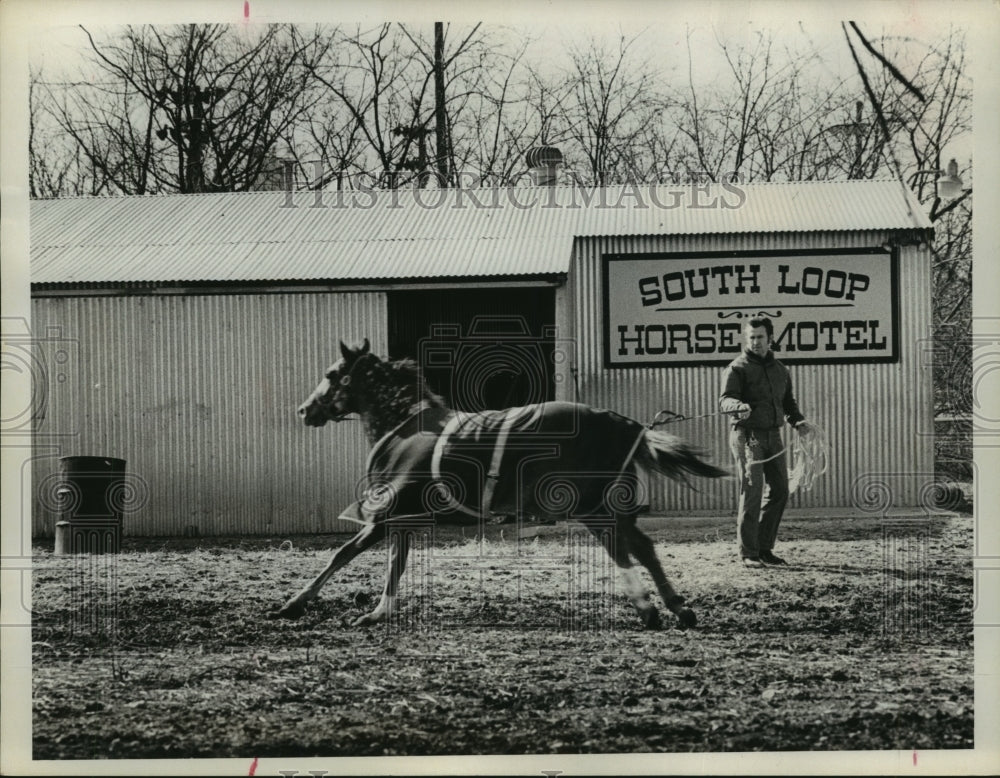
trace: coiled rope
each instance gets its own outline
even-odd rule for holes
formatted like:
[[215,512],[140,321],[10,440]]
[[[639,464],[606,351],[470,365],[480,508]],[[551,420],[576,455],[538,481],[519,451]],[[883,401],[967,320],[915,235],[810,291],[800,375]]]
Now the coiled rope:
[[805,431],[795,434],[791,447],[793,464],[789,471],[789,490],[792,495],[797,491],[808,491],[812,489],[817,479],[829,470],[830,448],[826,433],[817,425],[808,422]]
[[[806,422],[806,428],[801,432],[796,431],[790,446],[792,465],[789,469],[789,493],[811,490],[819,477],[829,470],[830,448],[827,436],[821,427],[811,422]],[[733,413],[718,411],[689,417],[669,410],[660,410],[647,427],[651,428],[670,423]],[[747,465],[762,464],[777,458],[786,452],[786,446],[772,456],[762,459],[747,458]]]

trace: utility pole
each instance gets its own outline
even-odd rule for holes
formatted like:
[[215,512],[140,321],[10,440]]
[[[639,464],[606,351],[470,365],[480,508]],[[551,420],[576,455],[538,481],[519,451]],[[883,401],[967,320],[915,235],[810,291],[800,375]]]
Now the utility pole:
[[391,131],[394,135],[403,137],[407,143],[404,149],[404,155],[409,149],[410,143],[416,139],[418,146],[418,155],[416,160],[406,159],[397,164],[397,169],[391,175],[391,188],[395,189],[397,184],[396,175],[397,170],[410,170],[417,173],[418,188],[424,188],[428,182],[426,137],[431,131],[427,128],[416,125],[408,126],[398,125]]
[[444,52],[444,35],[442,22],[435,22],[434,27],[435,42],[434,53],[435,113],[436,135],[436,157],[439,181],[439,185],[446,187],[450,185],[450,150],[448,142],[447,121],[445,107]]
[[192,192],[202,192],[205,187],[205,181],[203,161],[203,150],[208,140],[203,103],[203,94],[196,84],[189,102],[192,110],[192,117],[189,121],[186,133],[189,140],[189,147],[187,177],[187,181]]
[[[206,145],[210,142],[214,127],[204,108],[206,103],[213,103],[225,95],[225,90],[211,87],[204,89],[196,84],[189,88],[171,89],[164,87],[156,92],[157,105],[168,113],[175,122],[174,126],[161,126],[156,134],[161,141],[170,137],[178,149],[181,167],[179,171],[182,192],[200,192],[206,189],[203,158]],[[167,107],[168,101],[173,102],[175,108],[172,112]]]

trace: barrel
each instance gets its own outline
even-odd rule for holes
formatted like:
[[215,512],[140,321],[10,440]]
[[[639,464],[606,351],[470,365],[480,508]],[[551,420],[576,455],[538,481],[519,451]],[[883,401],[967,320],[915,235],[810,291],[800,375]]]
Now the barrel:
[[125,461],[117,458],[94,456],[69,456],[60,458],[60,482],[57,488],[57,496],[60,507],[60,519],[56,525],[55,554],[103,553],[118,553],[121,547],[122,527],[122,506],[125,496]]

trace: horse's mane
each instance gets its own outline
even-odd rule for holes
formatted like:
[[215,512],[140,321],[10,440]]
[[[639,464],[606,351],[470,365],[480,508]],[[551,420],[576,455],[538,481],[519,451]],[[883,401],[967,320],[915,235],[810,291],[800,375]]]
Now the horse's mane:
[[426,383],[420,366],[414,359],[406,358],[397,360],[385,361],[385,366],[399,377],[403,383],[411,383],[416,387],[419,398],[427,400],[432,406],[441,407],[447,407],[443,397],[433,392]]

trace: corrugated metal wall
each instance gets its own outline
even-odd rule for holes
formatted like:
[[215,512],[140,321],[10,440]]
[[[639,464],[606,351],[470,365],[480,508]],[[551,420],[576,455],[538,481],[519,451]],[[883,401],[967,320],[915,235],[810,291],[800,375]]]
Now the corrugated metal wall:
[[125,517],[125,534],[141,536],[177,535],[194,526],[201,535],[346,531],[354,525],[333,520],[353,499],[368,447],[360,422],[350,421],[320,429],[306,428],[294,413],[339,354],[338,338],[351,343],[368,336],[376,353],[385,354],[386,300],[384,292],[342,293],[123,296],[119,297],[36,297],[32,304],[32,331],[66,339],[71,360],[49,374],[45,412],[35,432],[33,534],[52,535],[56,518],[52,493],[59,455],[97,455],[126,459],[135,496]]
[[[60,455],[102,455],[126,459],[140,507],[126,515],[127,535],[177,535],[194,526],[202,535],[348,531],[354,526],[333,519],[354,498],[368,446],[357,421],[316,430],[303,427],[294,412],[338,354],[337,341],[370,338],[375,353],[387,353],[387,295],[381,292],[268,294],[35,297],[31,331],[69,342],[70,360],[47,371],[45,410],[35,435],[33,533],[51,536],[57,516],[52,489]],[[930,263],[927,250],[905,245],[899,249],[899,309],[900,361],[894,364],[794,365],[793,377],[800,406],[829,436],[833,452],[830,470],[812,491],[793,496],[792,507],[858,507],[875,513],[891,506],[914,506],[925,500],[933,478],[932,397],[930,349]],[[603,369],[601,255],[611,253],[853,248],[879,247],[891,238],[887,233],[805,233],[793,235],[577,238],[567,288],[556,291],[560,349],[570,340],[571,364],[558,365],[557,395],[612,409],[646,422],[662,407],[693,416],[716,409],[721,367]],[[655,477],[650,484],[650,506],[657,513],[734,512],[735,483],[697,482],[698,492]],[[709,449],[715,462],[729,464],[726,420],[719,416],[682,422],[668,429]]]
[[[900,362],[893,364],[795,365],[790,368],[800,409],[825,430],[832,447],[831,467],[810,492],[794,494],[790,507],[856,507],[875,513],[892,506],[914,506],[926,502],[933,478],[932,399],[930,348],[930,262],[927,250],[905,245],[899,249],[899,306]],[[603,369],[602,362],[602,303],[601,256],[608,253],[864,248],[881,246],[891,238],[885,233],[805,233],[792,235],[756,235],[594,238],[576,239],[566,302],[573,308],[569,316],[575,336],[577,380],[582,401],[648,422],[658,410],[666,408],[691,417],[716,410],[723,367]],[[651,510],[667,514],[693,511],[735,512],[736,483],[698,481],[698,492],[654,477],[650,485]],[[666,428],[711,450],[713,461],[729,466],[728,423],[722,416],[684,421]]]

